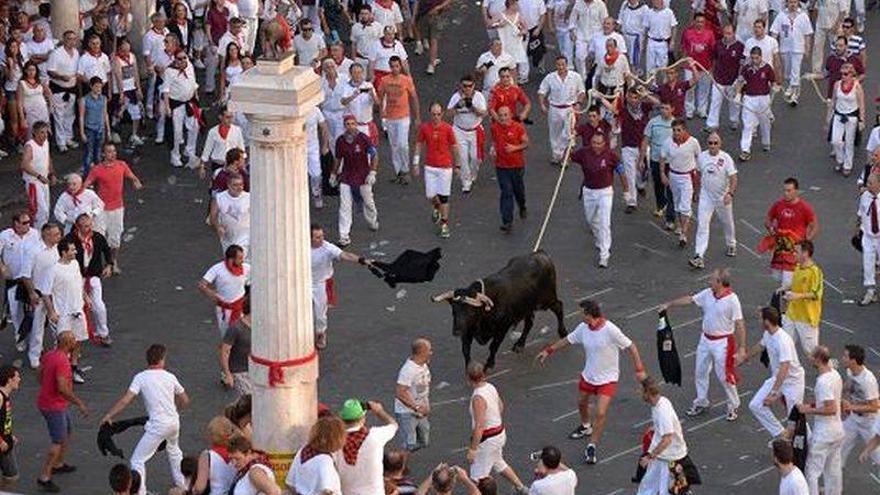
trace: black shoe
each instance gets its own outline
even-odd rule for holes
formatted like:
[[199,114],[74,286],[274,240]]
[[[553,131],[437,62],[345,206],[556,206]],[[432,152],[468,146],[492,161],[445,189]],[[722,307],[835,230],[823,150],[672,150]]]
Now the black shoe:
[[636,211],[636,207],[633,205],[627,205],[624,212],[627,214],[631,214]]
[[65,463],[60,466],[52,467],[52,474],[61,474],[72,473],[77,470],[76,466]]
[[512,227],[510,223],[504,223],[500,226],[500,230],[505,233],[510,233],[512,229]]
[[49,493],[59,493],[62,489],[50,479],[45,481],[37,479],[36,483],[41,491]]
[[528,215],[527,212],[527,208],[524,206],[520,206],[519,209],[519,214],[520,218],[524,220],[526,219]]
[[586,464],[597,464],[596,447],[594,443],[589,443],[584,453],[585,459]]
[[592,425],[585,425],[587,426],[582,425],[578,425],[569,435],[568,439],[579,439],[585,436],[592,435]]

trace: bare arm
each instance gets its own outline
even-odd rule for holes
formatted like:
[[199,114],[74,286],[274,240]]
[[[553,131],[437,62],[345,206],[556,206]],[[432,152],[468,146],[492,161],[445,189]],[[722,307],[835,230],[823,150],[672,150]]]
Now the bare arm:
[[198,462],[198,469],[196,478],[193,484],[191,492],[196,495],[200,495],[205,492],[209,485],[210,463],[209,453],[206,451],[200,454]]
[[188,407],[191,401],[187,393],[182,391],[180,394],[175,394],[175,403],[177,407],[178,411],[185,409]]
[[252,467],[247,474],[251,482],[258,491],[260,493],[267,495],[282,495],[281,489],[275,482],[271,480],[263,469],[256,468]]
[[129,390],[126,391],[103,417],[101,421],[101,424],[112,422],[113,417],[114,417],[125,409],[132,401],[137,396]]
[[478,448],[482,438],[484,428],[482,426],[484,421],[487,407],[485,400],[479,396],[475,396],[472,400],[472,407],[474,418],[474,426],[472,433],[468,450],[468,456],[470,457]]
[[668,309],[672,307],[682,306],[686,306],[693,303],[693,299],[691,295],[684,295],[668,302],[660,305],[661,306],[657,309],[664,310]]
[[555,352],[569,345],[568,337],[564,337],[559,339],[555,342],[549,345],[542,350],[536,357],[539,364],[543,365],[546,359]]
[[735,331],[736,337],[738,344],[738,348],[740,353],[745,353],[747,344],[746,339],[746,330],[743,318],[735,321]]
[[639,381],[643,380],[646,376],[645,369],[638,350],[637,345],[634,343],[627,348],[628,355],[629,354],[633,364],[636,374],[636,376]]
[[216,290],[212,284],[202,278],[198,283],[198,289],[209,298],[212,302],[216,303],[219,302],[219,297]]

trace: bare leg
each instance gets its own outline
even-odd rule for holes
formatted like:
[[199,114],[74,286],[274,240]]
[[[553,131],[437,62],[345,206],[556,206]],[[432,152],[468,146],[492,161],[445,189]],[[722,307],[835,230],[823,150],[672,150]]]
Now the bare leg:
[[578,408],[580,415],[582,425],[586,425],[590,423],[590,414],[589,401],[590,395],[587,394],[579,390]]
[[509,465],[503,470],[499,473],[507,480],[517,489],[524,486],[523,483],[517,475]]
[[596,416],[592,426],[593,426],[593,432],[591,437],[591,441],[597,444],[600,442],[606,421],[607,417],[607,412],[612,398],[604,395],[597,395],[597,405]]

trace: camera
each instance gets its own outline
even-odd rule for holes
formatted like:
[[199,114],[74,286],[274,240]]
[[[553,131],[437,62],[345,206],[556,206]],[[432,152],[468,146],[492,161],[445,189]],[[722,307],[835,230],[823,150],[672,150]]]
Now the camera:
[[361,400],[360,402],[361,406],[365,411],[369,411],[371,410],[371,406],[368,401],[364,400]]

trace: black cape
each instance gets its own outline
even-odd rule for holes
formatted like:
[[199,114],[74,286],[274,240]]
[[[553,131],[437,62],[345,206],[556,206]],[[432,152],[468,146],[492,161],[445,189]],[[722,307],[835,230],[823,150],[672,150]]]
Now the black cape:
[[799,412],[798,407],[792,407],[791,412],[788,417],[789,424],[794,424],[794,430],[791,441],[794,453],[794,464],[804,472],[808,451],[808,435],[807,420],[805,415]]
[[530,32],[528,42],[527,54],[531,63],[535,67],[540,67],[547,50],[545,45],[543,30],[537,34]]
[[[112,423],[105,423],[101,425],[97,437],[97,442],[98,448],[102,455],[106,457],[108,453],[121,458],[125,458],[124,453],[115,443],[113,439],[114,436],[123,432],[134,426],[144,426],[149,419],[148,415],[116,421]],[[165,449],[165,441],[163,441],[158,448],[160,451]]]
[[[781,292],[774,291],[771,296],[769,304],[769,307],[776,309],[779,314],[781,319],[783,314],[781,300]],[[769,368],[770,364],[769,356],[767,350],[763,349],[760,357],[760,361],[765,367]]]
[[661,311],[659,315],[659,320],[657,330],[657,348],[659,364],[664,381],[681,386],[682,380],[681,363],[674,339],[671,325],[669,323],[666,311]]
[[395,288],[398,283],[418,283],[431,281],[440,267],[439,261],[442,256],[441,249],[438,247],[426,253],[407,249],[391,263],[387,263],[375,260],[369,268],[372,273],[386,282],[391,288]]

